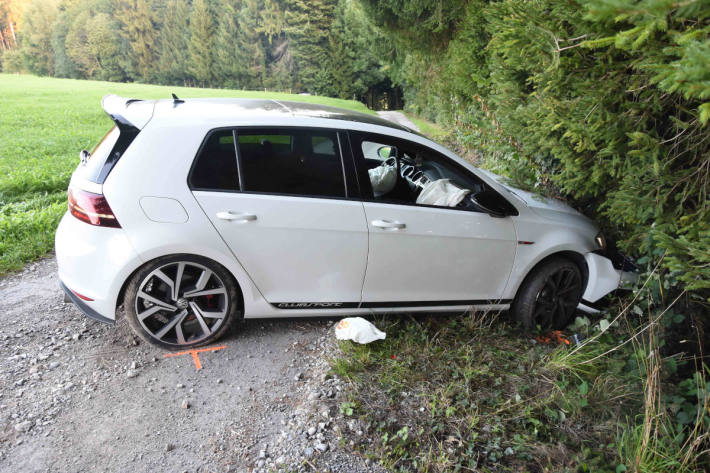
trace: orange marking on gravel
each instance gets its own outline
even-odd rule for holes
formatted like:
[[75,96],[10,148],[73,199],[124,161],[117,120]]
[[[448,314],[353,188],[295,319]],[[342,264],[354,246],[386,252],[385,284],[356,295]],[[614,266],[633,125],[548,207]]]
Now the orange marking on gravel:
[[215,351],[220,350],[226,348],[226,346],[219,346],[217,347],[210,347],[198,349],[193,349],[185,351],[174,353],[164,354],[164,357],[172,357],[190,354],[195,364],[196,370],[202,370],[202,365],[198,354],[202,352]]

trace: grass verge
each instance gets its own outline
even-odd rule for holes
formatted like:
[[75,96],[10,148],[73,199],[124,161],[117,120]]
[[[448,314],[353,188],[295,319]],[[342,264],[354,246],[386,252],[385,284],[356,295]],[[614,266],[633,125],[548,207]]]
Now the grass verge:
[[0,187],[0,275],[19,269],[27,262],[43,256],[53,248],[53,237],[56,226],[66,208],[66,190],[72,172],[78,162],[78,151],[91,148],[113,124],[100,107],[100,98],[110,93],[136,98],[169,98],[172,92],[183,98],[218,97],[268,98],[316,103],[372,113],[360,102],[323,97],[233,90],[188,88],[50,78],[25,75],[0,74]]
[[408,119],[418,127],[421,133],[432,140],[445,145],[450,139],[450,133],[445,130],[437,124],[416,116],[410,113],[405,113]]
[[[522,336],[493,314],[470,314],[466,316],[383,319],[375,323],[387,332],[386,340],[369,345],[340,342],[341,354],[330,362],[334,373],[349,381],[349,394],[340,411],[361,421],[375,441],[358,445],[362,452],[392,471],[448,472],[453,471],[579,472],[670,471],[701,471],[700,448],[688,449],[674,430],[662,430],[672,423],[673,416],[661,416],[660,381],[649,388],[645,364],[654,348],[628,344],[628,349],[613,350],[621,335],[619,327],[610,330],[603,322],[594,326],[587,319],[579,317],[573,330],[588,336],[599,334],[592,342],[579,347],[544,345]],[[658,406],[649,414],[648,405]],[[676,469],[661,469],[660,464]],[[645,419],[656,419],[649,425]]]

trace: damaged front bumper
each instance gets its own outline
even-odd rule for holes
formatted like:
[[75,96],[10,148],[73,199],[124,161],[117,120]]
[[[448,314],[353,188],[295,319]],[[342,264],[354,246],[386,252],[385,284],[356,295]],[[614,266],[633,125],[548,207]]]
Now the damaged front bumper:
[[593,252],[585,255],[588,271],[588,280],[586,288],[578,308],[589,313],[597,313],[603,306],[602,300],[608,295],[620,291],[630,290],[638,280],[637,268],[629,258],[618,252]]

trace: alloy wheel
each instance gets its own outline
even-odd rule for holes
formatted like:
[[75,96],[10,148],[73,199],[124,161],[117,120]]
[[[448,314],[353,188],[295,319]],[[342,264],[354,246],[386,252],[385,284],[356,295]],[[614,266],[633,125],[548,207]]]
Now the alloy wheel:
[[228,292],[224,282],[220,277],[207,267],[191,261],[178,261],[165,264],[152,271],[140,282],[134,304],[137,320],[150,336],[162,343],[176,346],[197,343],[213,334],[222,326],[229,307]]
[[543,329],[562,325],[569,320],[574,313],[578,304],[582,286],[579,273],[568,267],[563,267],[549,275],[546,279],[541,290],[537,293],[533,315],[533,323]]

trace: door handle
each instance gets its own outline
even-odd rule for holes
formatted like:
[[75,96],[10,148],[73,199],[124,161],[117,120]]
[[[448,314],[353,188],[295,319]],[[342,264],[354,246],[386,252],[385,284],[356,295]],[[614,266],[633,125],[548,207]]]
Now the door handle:
[[388,230],[395,230],[404,229],[406,226],[406,224],[401,222],[385,220],[374,220],[371,222],[374,227],[376,227]]
[[234,213],[230,211],[217,212],[216,217],[222,220],[232,221],[243,222],[253,221],[257,219],[257,215],[246,213]]

